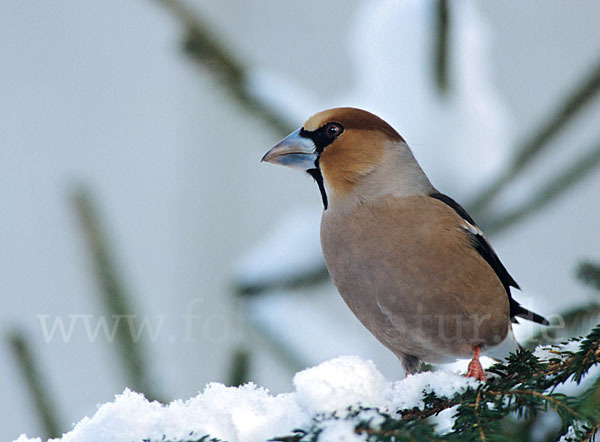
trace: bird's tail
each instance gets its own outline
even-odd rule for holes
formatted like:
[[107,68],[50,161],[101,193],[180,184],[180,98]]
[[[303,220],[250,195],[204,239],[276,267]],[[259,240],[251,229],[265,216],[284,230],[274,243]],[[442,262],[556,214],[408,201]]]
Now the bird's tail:
[[523,307],[519,303],[514,303],[517,305],[512,306],[511,311],[512,315],[546,326],[550,325],[549,321],[546,318]]

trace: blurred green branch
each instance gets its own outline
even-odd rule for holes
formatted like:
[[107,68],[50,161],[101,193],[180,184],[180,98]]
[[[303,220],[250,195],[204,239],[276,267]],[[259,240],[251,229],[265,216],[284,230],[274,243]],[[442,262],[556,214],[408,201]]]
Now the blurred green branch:
[[131,313],[135,311],[130,302],[131,298],[126,291],[122,283],[114,260],[111,254],[106,235],[103,230],[97,210],[89,191],[81,187],[72,194],[72,201],[87,241],[95,272],[100,288],[101,299],[109,316],[114,320],[119,317],[127,316],[127,321],[119,321],[116,326],[115,340],[124,370],[128,377],[129,386],[136,391],[144,393],[149,400],[158,400],[158,396],[155,391],[146,370],[146,361],[141,343],[133,340],[132,329],[140,330],[140,325],[136,323],[135,318]]
[[491,235],[499,232],[524,219],[547,205],[561,194],[565,192],[591,172],[600,164],[600,140],[585,154],[578,160],[548,182],[542,188],[539,192],[535,193],[517,207],[490,220],[483,217],[481,224],[486,232]]
[[236,294],[243,297],[251,296],[278,289],[292,289],[294,290],[317,285],[329,280],[329,274],[324,264],[322,267],[311,272],[307,272],[295,275],[291,278],[284,280],[267,281],[260,284],[248,284],[241,282],[237,282],[235,289]]
[[[600,302],[594,301],[568,309],[560,315],[564,323],[564,327],[560,328],[543,328],[524,344],[525,348],[532,349],[537,345],[554,344],[559,339],[572,337],[583,332],[585,327],[597,320],[600,315]],[[578,265],[576,272],[577,278],[584,283],[588,284],[598,291],[600,296],[600,266],[589,261],[585,261]]]
[[436,6],[434,12],[435,16],[434,21],[435,21],[436,37],[434,43],[435,45],[433,53],[434,57],[434,70],[437,89],[442,94],[447,92],[449,88],[449,53],[450,21],[448,0],[437,0]]
[[43,378],[40,373],[37,362],[34,357],[27,340],[23,333],[15,330],[8,337],[12,351],[19,366],[20,371],[25,379],[31,394],[34,400],[37,412],[41,420],[46,439],[54,438],[58,437],[62,434],[56,413],[57,407],[51,401]]
[[578,266],[577,273],[577,277],[583,282],[599,291],[600,291],[600,265],[593,263],[589,261],[584,261]]
[[244,347],[239,347],[233,352],[232,359],[230,366],[230,371],[227,385],[236,387],[244,384],[249,381],[250,352]]
[[550,143],[592,100],[600,90],[600,59],[583,80],[578,83],[577,87],[560,102],[557,107],[533,134],[515,148],[516,155],[506,170],[502,173],[485,189],[475,198],[468,208],[477,218],[491,204],[496,197],[515,177],[524,172],[526,167],[545,150],[549,147]]
[[286,135],[294,129],[290,123],[282,119],[279,112],[252,94],[248,87],[247,70],[243,64],[223,45],[214,38],[214,34],[193,10],[183,2],[179,0],[153,0],[162,6],[174,16],[185,29],[184,47],[187,54],[202,66],[209,68],[244,109],[263,120],[279,135]]
[[252,323],[254,329],[267,346],[272,350],[274,354],[293,374],[306,368],[308,364],[304,357],[296,352],[278,333],[274,333],[272,329],[257,321]]
[[592,302],[571,308],[561,313],[560,315],[564,322],[564,327],[558,327],[542,328],[524,343],[523,347],[533,350],[536,346],[543,345],[555,344],[560,341],[576,335],[582,332],[586,325],[591,323],[600,316],[600,303]]

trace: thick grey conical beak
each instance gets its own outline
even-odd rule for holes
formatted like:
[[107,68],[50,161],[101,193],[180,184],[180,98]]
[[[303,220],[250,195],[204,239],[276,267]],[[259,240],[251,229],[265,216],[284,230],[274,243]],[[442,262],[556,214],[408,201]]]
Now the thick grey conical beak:
[[263,157],[261,161],[277,164],[306,171],[315,168],[315,161],[317,160],[316,147],[311,139],[300,135],[301,128],[293,132],[270,149]]

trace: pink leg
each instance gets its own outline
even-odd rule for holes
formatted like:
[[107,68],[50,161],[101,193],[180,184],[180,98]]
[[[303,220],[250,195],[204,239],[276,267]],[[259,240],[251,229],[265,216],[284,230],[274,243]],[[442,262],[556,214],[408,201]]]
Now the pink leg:
[[481,347],[477,346],[473,348],[474,354],[473,358],[468,366],[468,370],[466,374],[467,377],[473,377],[480,381],[486,381],[487,379],[484,371],[479,360],[480,352],[480,348]]

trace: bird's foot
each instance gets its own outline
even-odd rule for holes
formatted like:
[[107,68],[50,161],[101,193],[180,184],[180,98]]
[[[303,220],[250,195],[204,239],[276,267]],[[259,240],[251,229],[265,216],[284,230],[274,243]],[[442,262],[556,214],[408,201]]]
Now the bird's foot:
[[469,364],[466,376],[475,378],[477,380],[485,382],[487,380],[486,375],[481,364],[479,360],[480,349],[477,345],[474,349],[474,354],[473,358]]

